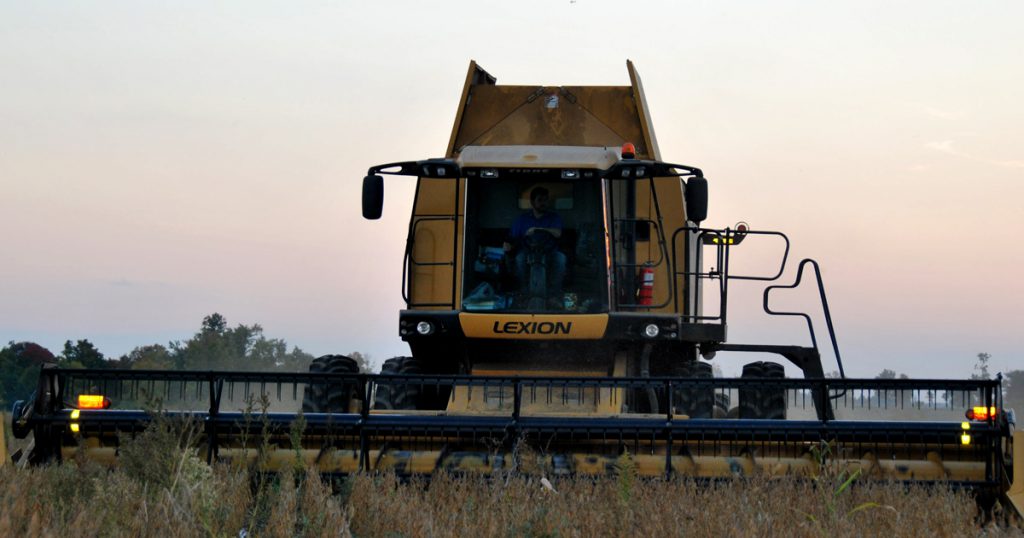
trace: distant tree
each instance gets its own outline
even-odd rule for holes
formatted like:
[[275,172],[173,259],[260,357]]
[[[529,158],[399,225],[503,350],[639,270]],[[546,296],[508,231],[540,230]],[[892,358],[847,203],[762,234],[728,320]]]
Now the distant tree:
[[897,379],[897,373],[890,369],[883,369],[883,371],[876,376],[876,379]]
[[66,341],[62,352],[59,358],[59,363],[62,367],[75,368],[87,368],[98,369],[109,368],[110,365],[101,352],[90,342],[86,339],[79,339],[73,346],[70,340]]
[[35,343],[29,342],[22,342],[18,343],[10,342],[9,347],[10,351],[14,353],[20,358],[30,363],[37,365],[52,363],[56,362],[56,357],[47,349]]
[[303,371],[307,369],[313,356],[294,346],[289,353],[287,343],[281,339],[267,339],[263,337],[261,330],[252,344],[248,360],[249,364],[256,368],[268,370],[272,369],[288,371]]
[[991,379],[989,371],[989,363],[992,356],[988,353],[983,352],[977,354],[977,360],[973,369],[978,373],[972,374],[971,379],[984,380]]
[[204,317],[200,330],[190,340],[171,342],[169,352],[171,363],[175,369],[206,370],[211,369],[220,370],[272,371],[276,370],[299,371],[307,369],[312,356],[297,348],[288,351],[287,343],[283,340],[266,338],[260,325],[239,325],[229,329],[226,318],[217,313]]
[[260,329],[255,339],[249,344],[248,359],[250,362],[264,366],[277,367],[283,366],[284,357],[287,353],[287,345],[282,339],[269,339],[262,337],[262,330]]
[[[905,407],[913,404],[915,400],[914,394],[912,390],[885,390],[875,397],[879,405],[889,407]],[[877,379],[908,379],[907,374],[898,373],[891,369],[882,369],[884,370],[874,377]]]
[[141,346],[135,348],[130,352],[120,358],[118,367],[129,369],[172,369],[175,363],[170,351],[164,346],[157,344]]
[[283,356],[279,363],[279,369],[286,371],[307,371],[310,363],[314,358],[312,355],[305,352],[296,346],[293,346],[292,350]]
[[[987,380],[992,379],[989,370],[989,365],[991,358],[991,354],[984,352],[976,354],[976,362],[973,368],[976,373],[972,373],[970,378],[973,380]],[[973,403],[977,405],[980,404],[981,394],[979,393],[973,393],[970,398]],[[952,402],[953,398],[952,393],[948,393],[948,400]]]
[[219,314],[215,313],[204,318],[200,330],[190,340],[171,342],[170,348],[176,369],[202,370],[207,369],[245,369],[245,358],[257,336],[263,331],[259,325],[246,326],[240,325],[233,329],[227,328],[226,319]]
[[38,381],[39,371],[43,364],[56,362],[54,355],[48,350],[37,344],[30,342],[22,342],[16,343],[12,341],[5,347],[0,350],[0,405],[9,410],[14,401],[28,398],[35,388]]
[[374,366],[370,355],[361,353],[362,352],[354,351],[348,354],[348,356],[356,361],[359,367],[359,371],[362,373],[374,373]]
[[218,313],[213,313],[203,319],[201,331],[204,332],[210,332],[220,334],[224,333],[227,329],[227,319]]
[[1024,417],[1024,370],[1012,370],[1003,374],[1003,388],[1004,408],[1010,409],[1014,409],[1018,417]]

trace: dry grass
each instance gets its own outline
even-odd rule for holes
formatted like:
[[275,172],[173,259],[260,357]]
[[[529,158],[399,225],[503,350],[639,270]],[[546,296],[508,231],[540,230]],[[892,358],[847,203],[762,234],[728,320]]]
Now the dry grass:
[[639,481],[628,457],[621,458],[618,475],[600,479],[553,479],[547,488],[539,476],[510,475],[491,479],[440,475],[429,481],[401,481],[392,475],[360,475],[344,480],[325,480],[314,470],[299,469],[276,476],[219,466],[209,467],[187,447],[195,429],[157,420],[150,429],[122,448],[121,467],[112,471],[80,458],[52,466],[24,469],[0,466],[0,536],[238,536],[243,529],[248,536],[366,536],[370,537],[495,536],[710,536],[920,536],[1024,535],[1020,521],[979,524],[975,504],[967,493],[867,482],[844,488],[848,476],[826,476],[815,481],[755,478],[701,485],[689,480]]
[[390,476],[360,475],[334,489],[314,472],[297,475],[262,476],[220,467],[211,468],[187,454],[175,466],[171,475],[156,481],[145,481],[128,468],[111,471],[83,461],[32,469],[0,468],[0,536],[237,536],[242,528],[251,536],[588,536],[597,535],[626,536],[715,535],[738,536],[917,536],[1021,535],[1021,527],[978,526],[974,503],[966,494],[940,490],[905,489],[897,485],[863,484],[834,496],[839,479],[822,483],[755,479],[701,486],[689,481],[630,483],[614,477],[598,480],[569,479],[552,481],[557,493],[542,486],[538,478],[518,477],[502,480],[437,476],[429,483],[403,483]]
[[[626,492],[619,479],[554,481],[555,493],[543,488],[537,480],[519,478],[506,484],[441,477],[426,487],[399,486],[387,478],[356,477],[349,503],[352,508],[351,530],[359,536],[439,536],[468,534],[486,536],[669,536],[690,534],[700,536],[970,536],[983,531],[975,522],[975,505],[966,495],[943,491],[906,490],[895,485],[867,485],[852,490],[833,501],[831,487],[840,483],[817,484],[795,481],[746,480],[709,486],[686,481],[637,483]],[[1018,535],[1020,528],[985,528],[988,533]]]

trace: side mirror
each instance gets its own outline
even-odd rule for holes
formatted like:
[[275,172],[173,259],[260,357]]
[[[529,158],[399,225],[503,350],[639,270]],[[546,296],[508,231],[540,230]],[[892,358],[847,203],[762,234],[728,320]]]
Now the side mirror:
[[383,178],[378,175],[364,176],[362,194],[362,211],[364,219],[375,220],[381,217],[383,205],[384,191]]
[[704,221],[707,217],[708,203],[708,184],[706,178],[702,177],[692,177],[685,183],[685,206],[688,220],[697,223]]

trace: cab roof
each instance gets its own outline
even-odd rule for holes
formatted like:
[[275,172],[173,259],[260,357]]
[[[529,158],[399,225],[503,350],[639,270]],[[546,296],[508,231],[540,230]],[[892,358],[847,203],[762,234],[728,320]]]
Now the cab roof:
[[458,156],[455,162],[462,168],[566,168],[606,170],[621,159],[621,148],[603,147],[569,146],[517,145],[515,146],[466,146]]

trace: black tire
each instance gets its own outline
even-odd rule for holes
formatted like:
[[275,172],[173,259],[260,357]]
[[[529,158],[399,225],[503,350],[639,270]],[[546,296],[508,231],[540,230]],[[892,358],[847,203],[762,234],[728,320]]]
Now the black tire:
[[[304,390],[302,409],[303,413],[333,413],[356,412],[349,407],[353,401],[361,400],[363,392],[362,384],[354,381],[322,382],[307,384]],[[313,360],[308,368],[311,373],[359,373],[358,363],[353,359],[343,355],[326,355]]]
[[[374,399],[374,408],[378,409],[399,410],[415,410],[421,408],[423,397],[420,385],[413,383],[391,383],[383,382],[377,384]],[[418,361],[412,357],[395,357],[384,361],[380,374],[396,375],[420,375],[424,373]]]
[[[774,419],[785,419],[787,415],[787,393],[785,388],[769,388],[762,391],[762,409],[764,409],[766,414],[765,418]],[[764,371],[766,376],[773,379],[785,379],[785,370],[782,364],[771,362],[764,362]]]
[[[786,419],[786,392],[784,388],[760,386],[739,388],[739,418],[748,419]],[[770,362],[753,362],[743,366],[742,379],[785,379],[784,369],[781,364]]]
[[715,404],[714,402],[713,418],[719,419],[726,418],[730,418],[729,413],[731,409],[731,397],[729,393],[725,392],[715,392],[714,396]]
[[[716,404],[716,396],[713,385],[706,387],[683,387],[674,389],[672,401],[674,408],[674,412],[687,415],[691,418],[713,418]],[[695,360],[678,363],[673,369],[672,376],[676,377],[706,379],[713,379],[713,370],[710,363]]]
[[660,390],[651,388],[626,389],[626,408],[629,413],[650,414],[663,414],[667,408],[665,406],[664,390]]
[[[750,419],[754,419],[761,418],[760,401],[760,390],[755,387],[742,387],[738,389],[739,405],[739,418]],[[752,362],[744,365],[742,370],[741,379],[757,379],[764,378],[764,374],[762,366],[763,362]]]

